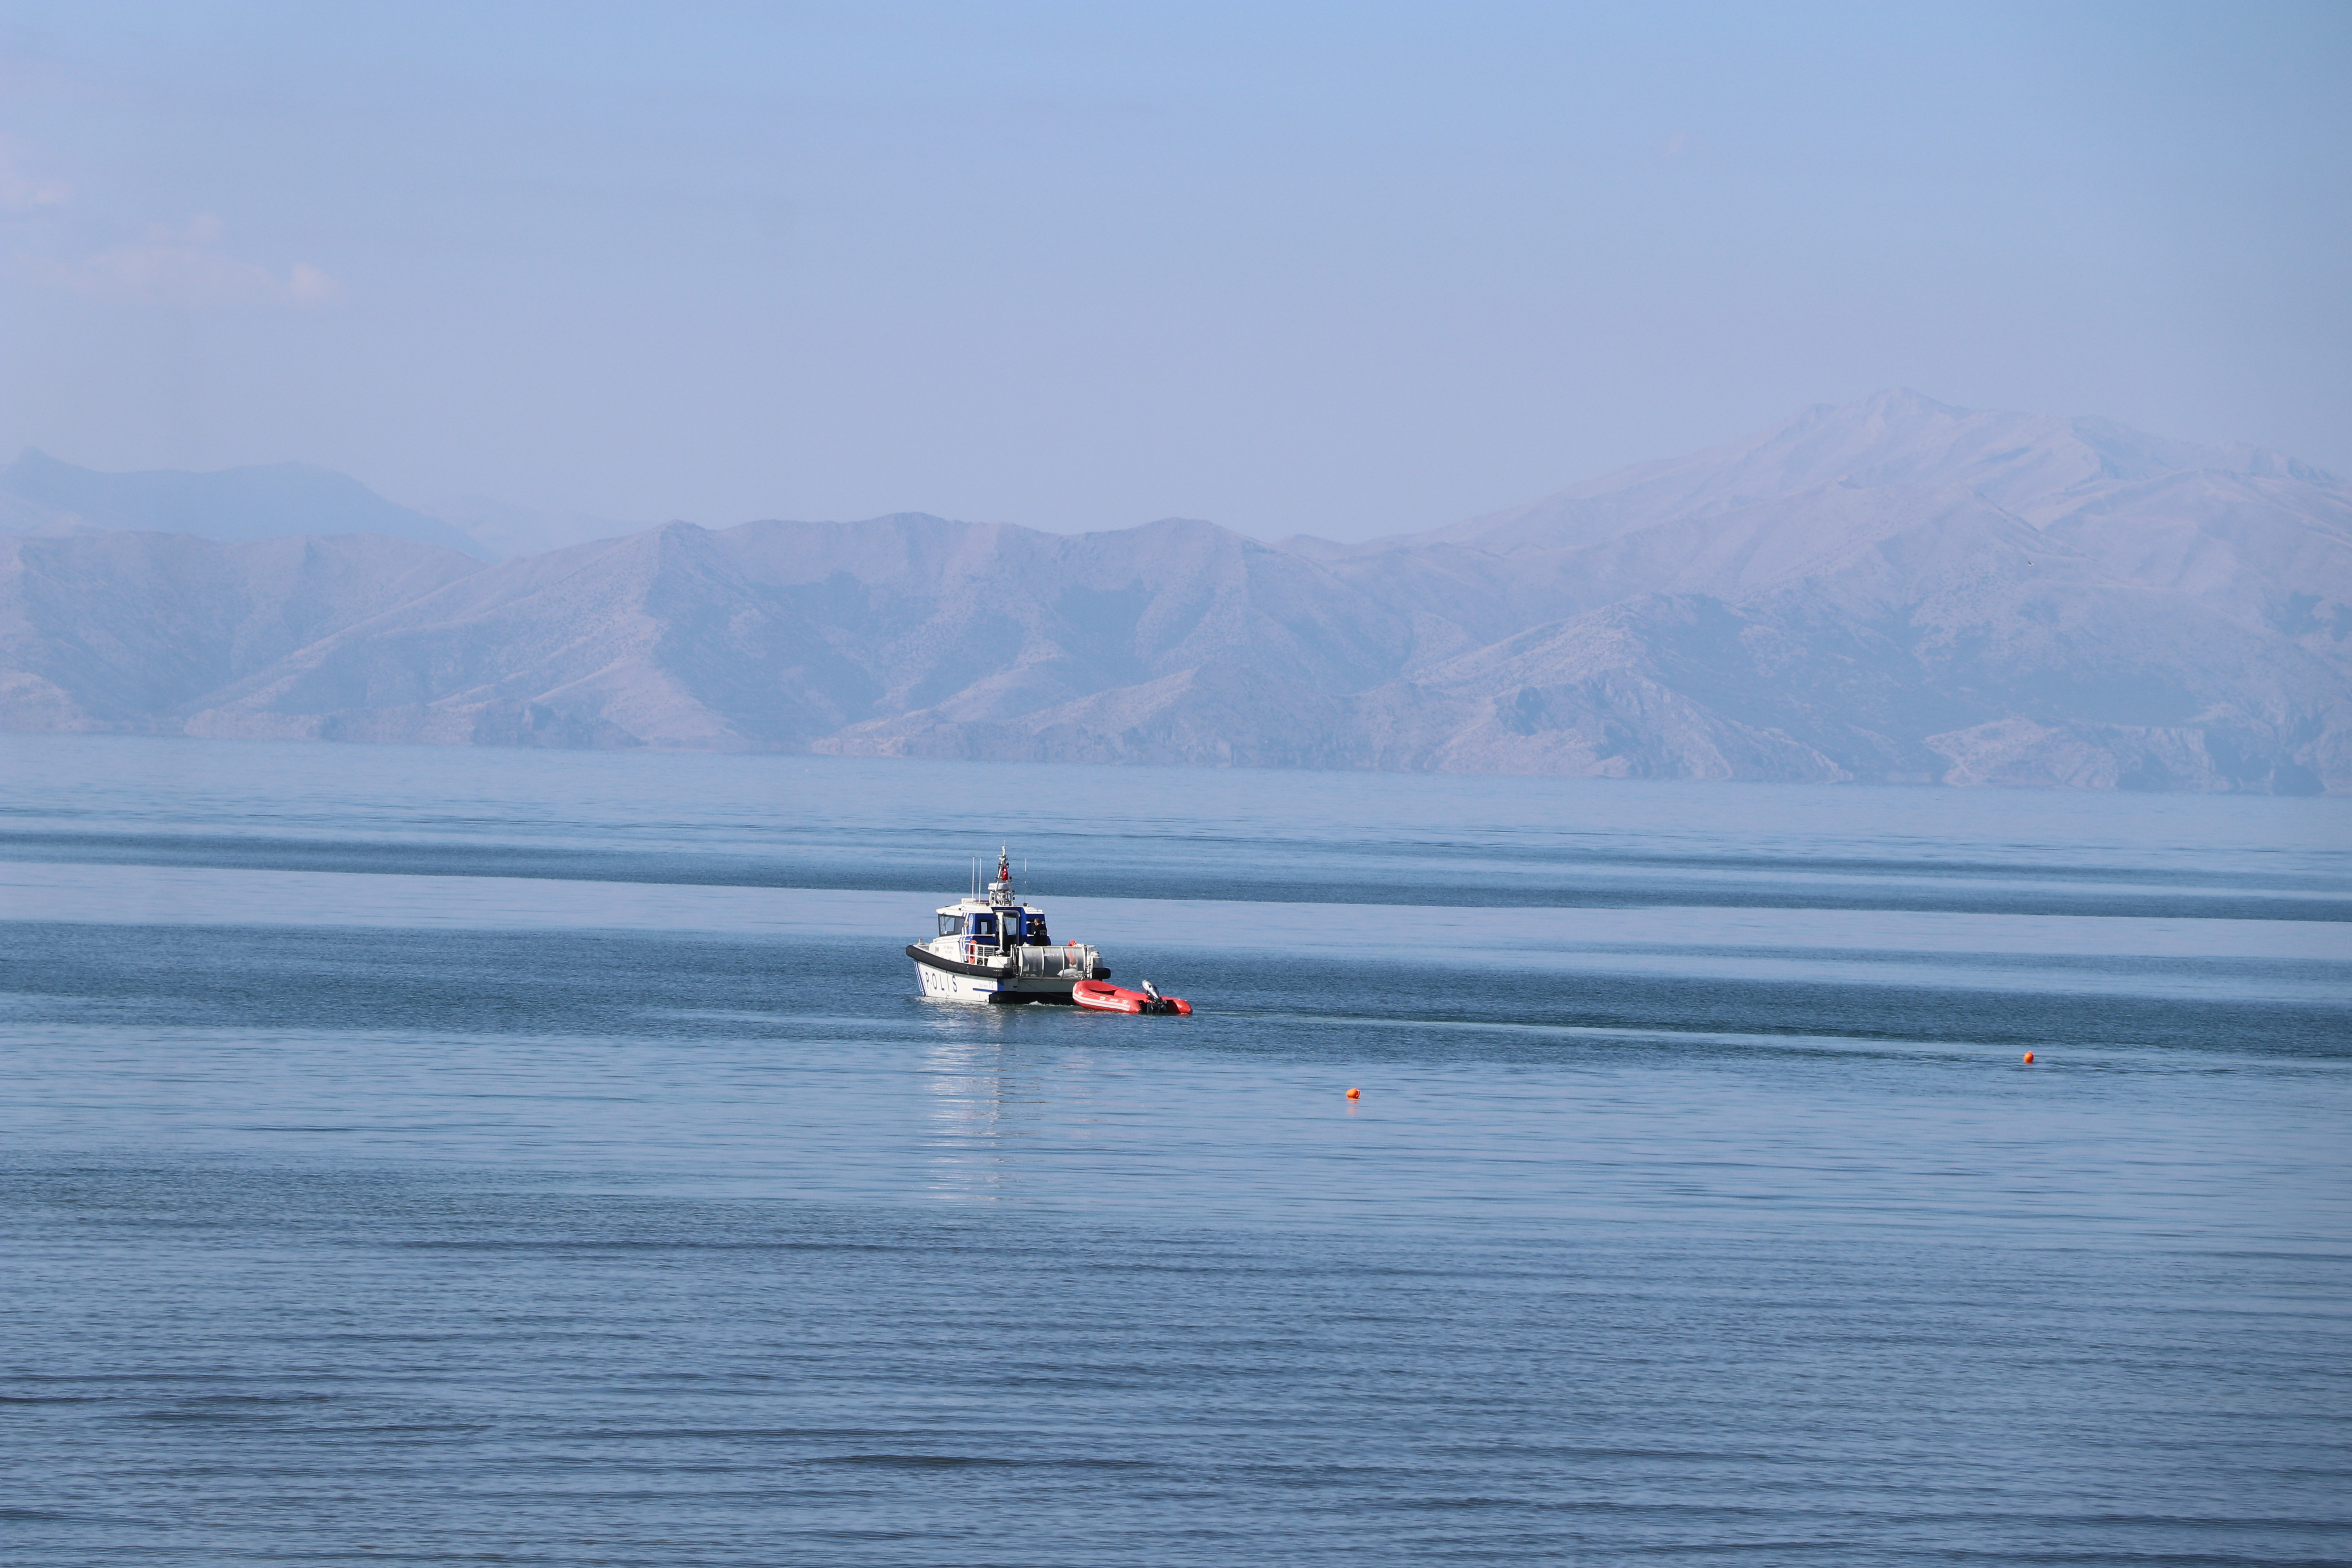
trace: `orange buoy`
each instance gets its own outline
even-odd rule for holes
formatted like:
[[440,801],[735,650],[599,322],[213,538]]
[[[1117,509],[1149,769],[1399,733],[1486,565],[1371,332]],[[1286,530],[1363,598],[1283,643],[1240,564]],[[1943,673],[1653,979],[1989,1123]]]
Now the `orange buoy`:
[[1351,1087],[1346,1092],[1346,1098],[1351,1100],[1355,1100],[1360,1099],[1360,1091],[1359,1088]]
[[2023,1064],[2032,1065],[2035,1059],[2035,1053],[2029,1051],[2023,1054]]

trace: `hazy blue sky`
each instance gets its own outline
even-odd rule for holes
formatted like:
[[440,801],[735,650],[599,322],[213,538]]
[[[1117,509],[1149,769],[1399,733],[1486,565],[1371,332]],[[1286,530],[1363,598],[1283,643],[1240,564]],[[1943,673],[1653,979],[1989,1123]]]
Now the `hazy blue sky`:
[[1353,536],[1436,525],[1896,384],[1965,405],[2106,415],[2171,436],[2273,444],[2343,472],[2352,462],[2352,5],[1171,5],[737,6],[0,4],[0,441],[105,468],[317,461],[412,502],[467,492],[626,519],[845,518],[905,509],[1071,530],[1196,515],[1256,533]]

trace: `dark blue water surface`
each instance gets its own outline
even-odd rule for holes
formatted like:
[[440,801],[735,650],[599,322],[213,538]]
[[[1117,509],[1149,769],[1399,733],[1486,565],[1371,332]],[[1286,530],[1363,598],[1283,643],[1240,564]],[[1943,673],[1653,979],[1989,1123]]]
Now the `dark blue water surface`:
[[[1327,1563],[2299,1563],[2352,1557],[2352,802],[989,766],[775,758],[539,753],[0,736],[5,1287],[0,1287],[0,1555],[11,1563],[1034,1564]],[[901,950],[1003,841],[1060,934],[1197,1004],[1189,1020],[925,1003]]]

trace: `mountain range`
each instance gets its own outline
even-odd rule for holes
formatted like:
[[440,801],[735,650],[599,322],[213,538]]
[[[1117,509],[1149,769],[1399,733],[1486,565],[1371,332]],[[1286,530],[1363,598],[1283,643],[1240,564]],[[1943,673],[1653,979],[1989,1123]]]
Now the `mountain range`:
[[1518,508],[1430,531],[1351,544],[1298,536],[1273,545],[1191,520],[1076,536],[907,514],[846,523],[759,521],[715,531],[682,521],[504,560],[422,512],[392,529],[343,491],[342,509],[214,510],[118,500],[32,453],[1,480],[0,728],[540,746],[641,746],[984,759],[2306,793],[2352,791],[2352,489],[2269,449],[2169,442],[2098,420],[1971,411],[1892,391],[1845,406],[1817,406],[1752,439],[1616,473]]
[[14,463],[0,467],[0,532],[45,537],[81,535],[121,529],[189,533],[234,542],[304,533],[335,534],[362,532],[441,544],[489,562],[638,531],[644,526],[576,513],[540,511],[480,497],[464,496],[410,509],[386,500],[348,476],[304,463],[255,466],[209,472],[163,470],[111,474],[78,467],[27,447]]

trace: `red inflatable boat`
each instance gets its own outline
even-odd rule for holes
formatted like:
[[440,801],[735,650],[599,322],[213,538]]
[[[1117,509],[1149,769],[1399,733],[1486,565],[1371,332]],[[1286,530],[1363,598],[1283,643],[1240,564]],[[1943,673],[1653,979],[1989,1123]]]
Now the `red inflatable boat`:
[[1117,987],[1102,981],[1080,980],[1072,986],[1072,1000],[1081,1007],[1132,1014],[1160,1014],[1190,1015],[1193,1009],[1184,999],[1160,995],[1149,980],[1144,982],[1145,990],[1140,992]]

